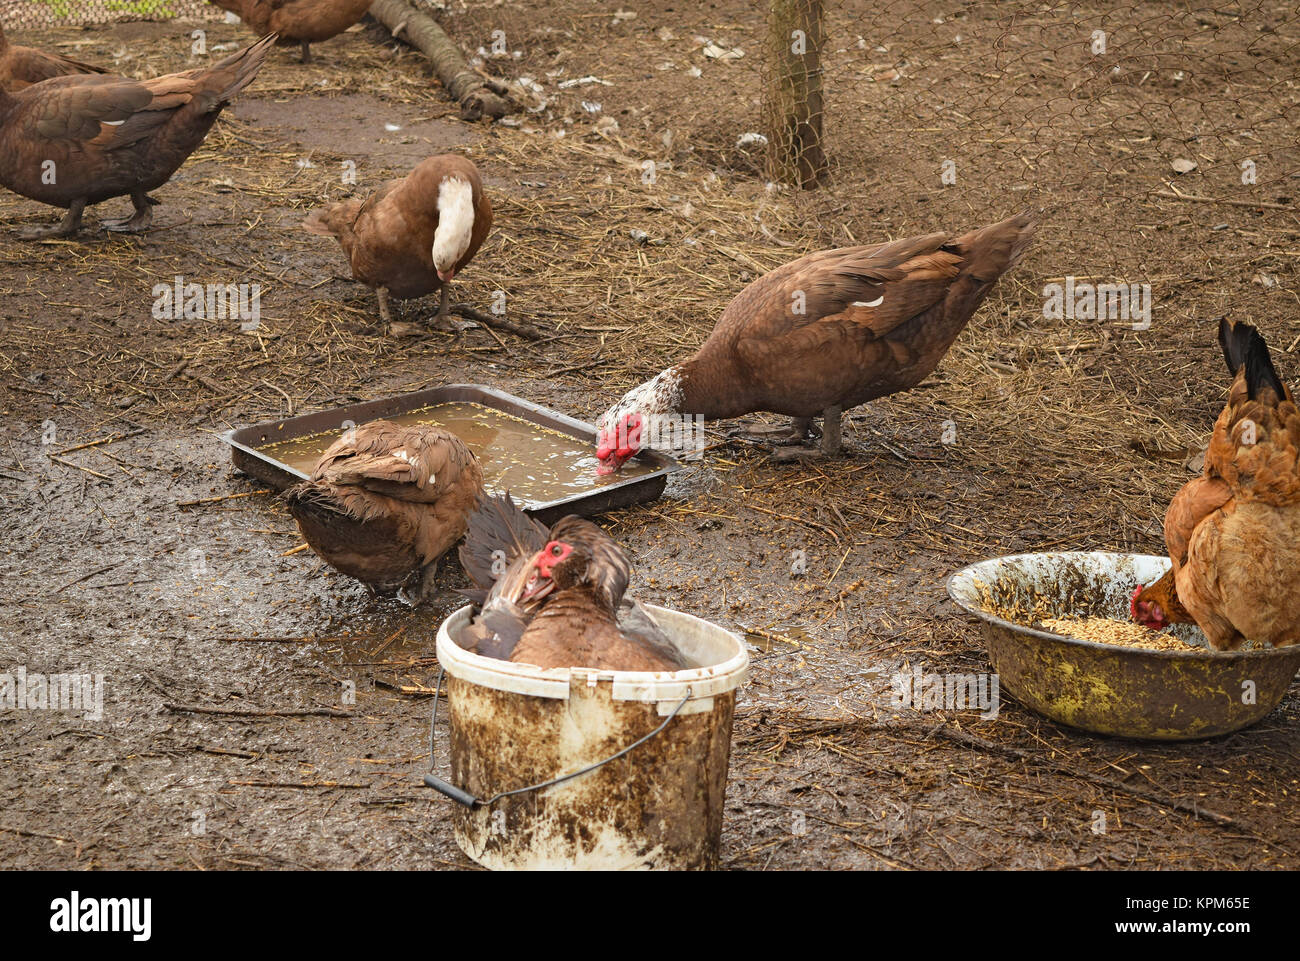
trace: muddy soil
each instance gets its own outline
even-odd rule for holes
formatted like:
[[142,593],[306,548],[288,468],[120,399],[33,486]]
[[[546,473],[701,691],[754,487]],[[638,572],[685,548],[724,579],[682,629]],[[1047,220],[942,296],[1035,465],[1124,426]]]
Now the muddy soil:
[[[759,27],[748,4],[725,2],[679,9],[625,2],[638,18],[589,18],[588,3],[504,6],[508,35],[528,38],[520,59],[486,67],[504,76],[603,77],[601,115],[620,119],[617,143],[595,131],[583,87],[514,126],[464,125],[420,58],[369,26],[317,47],[310,67],[283,50],[159,197],[154,230],[136,239],[97,233],[96,217],[120,216],[124,200],[94,210],[81,239],[24,246],[11,233],[55,213],[9,193],[0,197],[0,514],[3,518],[0,670],[104,675],[104,719],[51,711],[0,711],[0,865],[24,868],[473,868],[453,841],[446,802],[425,789],[435,630],[464,580],[453,564],[444,593],[424,609],[378,598],[307,553],[275,493],[234,471],[220,434],[234,426],[449,383],[485,383],[590,421],[623,390],[689,351],[747,279],[805,249],[989,222],[1031,202],[1046,209],[1041,244],[991,298],[924,388],[851,413],[843,460],[783,467],[748,445],[720,445],[674,477],[662,500],[601,519],[634,554],[638,595],[752,633],[754,671],[738,702],[722,853],[728,868],[1251,868],[1300,866],[1298,689],[1254,729],[1204,743],[1155,745],[1091,736],[1048,722],[1006,696],[999,716],[892,709],[889,676],[901,668],[966,674],[989,670],[976,625],[945,597],[945,576],[974,559],[1036,548],[1161,551],[1162,513],[1222,402],[1225,379],[1208,319],[1231,309],[1262,324],[1283,374],[1300,378],[1294,96],[1278,85],[1237,122],[1273,164],[1262,208],[1157,199],[1172,146],[1126,124],[1144,111],[1132,98],[1170,105],[1192,88],[1208,92],[1248,42],[1216,14],[1194,59],[1212,69],[1087,94],[1093,133],[1065,148],[1051,104],[1075,96],[1080,50],[1005,59],[1005,45],[1140,15],[1092,6],[1059,23],[1030,5],[1007,40],[1006,11],[975,4],[938,48],[938,4],[843,5],[830,24],[845,50],[830,58],[832,184],[811,194],[768,189],[734,141],[757,123]],[[473,327],[453,336],[419,328],[436,304],[407,305],[401,337],[383,328],[371,292],[351,281],[337,247],[298,228],[309,209],[354,190],[339,174],[349,162],[363,191],[448,148],[475,158],[498,206],[497,227],[454,295],[485,310],[496,290],[508,291],[511,315],[554,336],[539,344]],[[1048,278],[1093,274],[1155,279],[1162,297],[1152,330],[1042,317],[1040,289]],[[147,24],[14,36],[49,47],[145,74],[183,68],[187,24]],[[261,328],[247,332],[228,319],[154,317],[152,288],[179,275],[198,282],[261,283]],[[944,195],[938,160],[953,149],[916,105],[942,101],[971,171]],[[1206,109],[1202,165],[1238,166],[1221,140],[1228,121]],[[450,25],[468,49],[488,41],[492,13],[479,7]],[[640,157],[667,159],[664,187],[633,202]],[[690,45],[696,35],[747,50],[747,60],[712,63]],[[1122,217],[1101,197],[1125,177],[1141,179]],[[1295,41],[1297,24],[1260,13],[1261,37]],[[237,25],[214,24],[210,43],[245,42]],[[903,63],[899,82],[877,79],[881,62]],[[951,49],[988,68],[947,68]],[[1217,180],[1183,192],[1223,195]],[[886,53],[855,41],[889,36]]]

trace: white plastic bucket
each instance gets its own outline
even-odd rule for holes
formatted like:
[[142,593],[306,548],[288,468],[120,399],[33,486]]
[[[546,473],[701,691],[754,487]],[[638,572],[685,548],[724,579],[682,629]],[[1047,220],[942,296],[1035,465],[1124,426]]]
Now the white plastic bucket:
[[[471,607],[462,608],[444,621],[437,634],[437,658],[446,672],[451,734],[450,784],[478,800],[473,806],[453,805],[455,834],[459,846],[475,861],[492,869],[708,869],[718,864],[735,692],[746,676],[749,660],[739,636],[694,616],[647,605],[648,610],[691,662],[707,666],[675,672],[618,672],[576,668],[547,670],[469,653],[453,640],[470,620]],[[568,775],[616,754],[663,725],[663,729],[621,757],[564,783],[502,797],[496,795]]]

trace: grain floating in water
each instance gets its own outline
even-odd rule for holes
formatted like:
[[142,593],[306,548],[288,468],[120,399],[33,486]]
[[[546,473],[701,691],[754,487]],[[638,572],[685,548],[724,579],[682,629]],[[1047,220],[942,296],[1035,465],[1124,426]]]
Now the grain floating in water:
[[[651,472],[652,468],[639,461],[630,461],[618,475],[596,475],[597,461],[593,447],[578,438],[485,405],[469,402],[445,402],[383,418],[399,425],[432,425],[444,427],[459,436],[471,449],[483,468],[485,486],[496,492],[509,492],[526,507],[558,500]],[[258,451],[309,476],[323,451],[344,432],[341,428],[262,445]]]

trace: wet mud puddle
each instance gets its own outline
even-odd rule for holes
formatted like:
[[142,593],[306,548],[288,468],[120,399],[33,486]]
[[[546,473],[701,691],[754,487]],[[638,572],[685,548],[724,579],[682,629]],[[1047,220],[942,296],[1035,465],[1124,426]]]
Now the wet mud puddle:
[[[508,492],[524,506],[530,507],[589,492],[615,482],[651,473],[652,468],[633,459],[617,475],[597,476],[595,451],[582,440],[480,404],[448,401],[385,418],[400,425],[434,425],[450,430],[466,442],[480,462],[486,487],[493,492]],[[258,452],[309,476],[324,450],[343,433],[342,428],[260,446]]]

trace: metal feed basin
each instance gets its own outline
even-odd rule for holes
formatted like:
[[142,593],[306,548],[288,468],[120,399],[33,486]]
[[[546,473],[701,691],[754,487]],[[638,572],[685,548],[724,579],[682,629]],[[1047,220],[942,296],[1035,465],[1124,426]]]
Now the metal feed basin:
[[1161,651],[1121,647],[1063,636],[1009,621],[983,609],[986,596],[1000,608],[1016,605],[1029,611],[1042,604],[1055,616],[1128,618],[1133,588],[1157,579],[1170,567],[1167,557],[1101,552],[1052,552],[1001,557],[974,564],[953,575],[947,583],[949,596],[960,606],[980,619],[990,659],[1004,689],[1025,705],[1055,721],[1096,733],[1157,740],[1183,740],[1210,737],[1242,729],[1260,720],[1279,703],[1300,666],[1300,646],[1215,652],[1208,649],[1204,635],[1192,625],[1178,625],[1174,630],[1180,638],[1205,649],[1196,651]]

